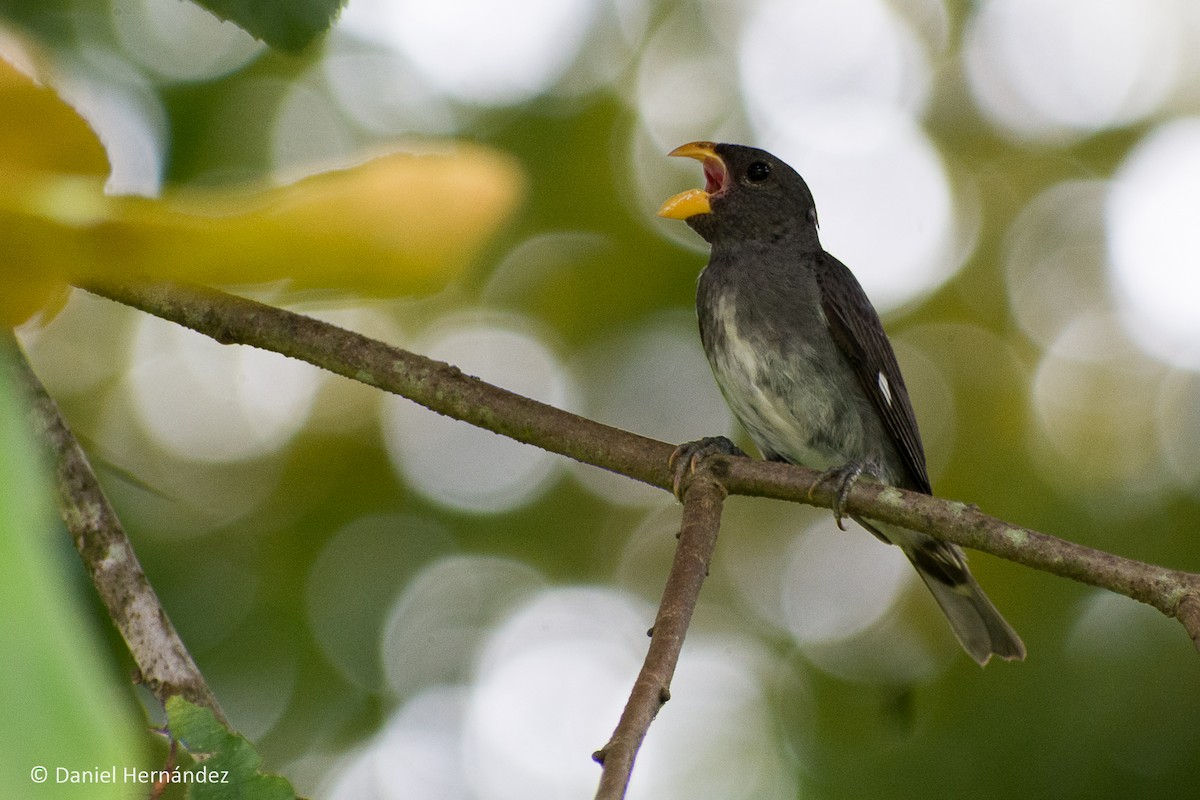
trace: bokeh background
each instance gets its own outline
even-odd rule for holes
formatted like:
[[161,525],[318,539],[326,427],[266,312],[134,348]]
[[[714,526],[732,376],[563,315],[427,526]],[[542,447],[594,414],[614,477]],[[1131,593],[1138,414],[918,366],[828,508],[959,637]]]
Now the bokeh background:
[[[757,144],[790,161],[811,183],[827,248],[853,268],[886,321],[914,397],[937,493],[1067,539],[1168,566],[1200,572],[1200,4],[1177,0],[923,0],[638,2],[634,0],[352,0],[323,42],[291,57],[270,51],[241,30],[179,0],[47,0],[0,5],[11,34],[40,43],[107,146],[112,193],[154,196],[169,186],[233,192],[247,183],[281,183],[382,150],[494,149],[517,165],[520,202],[473,257],[432,292],[381,298],[273,283],[240,290],[455,364],[472,374],[598,420],[671,442],[736,430],[711,380],[695,331],[692,291],[705,251],[686,226],[653,218],[665,196],[701,183],[697,165],[666,159],[669,149],[697,138]],[[234,723],[301,792],[331,800],[588,798],[599,775],[589,756],[611,733],[641,660],[680,516],[670,496],[463,425],[274,354],[227,346],[78,291],[57,316],[19,331],[34,366],[84,441],[166,607]],[[631,798],[1183,797],[1200,763],[1200,660],[1179,625],[1134,602],[976,554],[975,573],[1029,646],[1028,662],[979,668],[963,655],[902,555],[857,529],[838,533],[826,511],[731,498],[713,567],[672,690],[637,762]],[[88,663],[117,686],[125,735],[140,736],[146,698],[119,687],[130,666],[63,535],[54,555],[99,647]]]

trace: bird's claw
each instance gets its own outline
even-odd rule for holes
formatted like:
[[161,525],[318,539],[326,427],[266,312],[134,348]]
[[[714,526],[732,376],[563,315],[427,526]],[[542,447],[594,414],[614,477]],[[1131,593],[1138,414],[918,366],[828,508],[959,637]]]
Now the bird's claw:
[[668,467],[672,472],[673,477],[672,486],[673,493],[678,500],[682,501],[686,481],[695,475],[698,465],[703,459],[713,455],[739,456],[744,457],[745,453],[725,436],[715,436],[689,442],[680,445],[673,451],[668,460]]
[[844,465],[832,468],[823,472],[812,485],[807,493],[810,501],[817,487],[830,480],[834,482],[836,495],[833,505],[833,510],[835,521],[839,529],[844,531],[848,529],[844,522],[846,504],[851,491],[865,470],[864,464],[853,462]]

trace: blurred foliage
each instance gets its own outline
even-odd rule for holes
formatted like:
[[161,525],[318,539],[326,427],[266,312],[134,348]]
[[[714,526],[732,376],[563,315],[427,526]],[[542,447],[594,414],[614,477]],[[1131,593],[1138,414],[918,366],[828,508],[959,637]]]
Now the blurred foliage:
[[294,52],[303,49],[327,29],[346,0],[295,0],[285,3],[273,2],[269,0],[195,0],[197,4],[207,9],[223,20],[231,21],[272,46],[285,51]]
[[[9,71],[0,80],[6,112],[0,120],[0,313],[9,324],[62,300],[66,282],[137,274],[236,284],[288,280],[280,300],[321,311],[348,295],[402,298],[370,306],[395,320],[385,333],[400,339],[451,309],[480,306],[518,312],[537,322],[563,360],[613,358],[612,337],[666,311],[689,312],[701,256],[670,243],[635,201],[628,143],[636,116],[619,92],[547,93],[519,106],[463,110],[458,129],[469,142],[423,158],[396,154],[274,188],[270,141],[278,112],[293,89],[310,85],[322,52],[312,47],[297,58],[267,52],[228,76],[152,86],[164,114],[167,188],[156,200],[103,195],[104,156],[90,130],[52,93]],[[377,683],[377,663],[353,673],[328,656],[309,616],[315,568],[333,537],[364,517],[421,521],[437,542],[395,548],[416,562],[428,551],[511,556],[561,584],[617,584],[653,601],[663,572],[620,578],[645,508],[607,503],[574,479],[560,479],[536,502],[494,515],[451,510],[397,481],[375,425],[377,398],[338,379],[322,388],[312,423],[284,451],[247,464],[203,464],[165,456],[143,435],[138,449],[111,445],[128,414],[123,385],[137,314],[91,306],[86,328],[33,355],[36,366],[52,373],[56,358],[101,375],[78,391],[63,379],[60,402],[105,471],[102,477],[172,618],[227,710],[276,770],[307,793],[341,753],[374,735],[401,701]],[[722,555],[761,533],[752,525],[727,527],[697,625],[730,618],[788,668],[766,684],[778,722],[779,748],[791,757],[803,797],[1158,797],[1192,784],[1200,746],[1197,657],[1176,623],[1066,582],[980,556],[973,560],[981,582],[1027,642],[1029,661],[977,670],[938,627],[930,635],[949,665],[925,682],[897,684],[841,677],[814,664],[784,633],[755,619],[721,570]],[[1118,486],[1071,484],[1033,456],[1040,433],[1030,407],[1030,385],[1042,351],[1016,325],[1004,283],[1004,242],[1015,216],[1039,191],[1066,177],[1108,175],[1139,131],[1126,128],[1056,144],[1029,144],[995,131],[950,79],[933,101],[925,123],[946,162],[971,177],[979,199],[979,241],[963,268],[933,295],[886,321],[898,342],[933,362],[948,388],[955,429],[935,483],[939,494],[979,503],[987,512],[1082,543],[1182,569],[1200,570],[1196,486],[1140,494]],[[12,24],[56,53],[78,54],[80,19],[107,4],[54,0],[0,3]],[[373,557],[346,570],[342,594],[372,600],[397,597],[419,565]],[[129,664],[119,644],[93,659],[76,643],[36,652],[46,675],[85,662],[108,674]],[[394,141],[346,122],[346,136],[363,156]],[[369,643],[386,611],[372,605],[346,639]],[[27,475],[26,446],[4,441],[0,465]],[[59,600],[87,587],[60,587],[53,570],[30,573]],[[30,712],[41,721],[71,720],[75,705]],[[107,709],[102,716],[124,736],[139,728]],[[971,4],[955,3],[950,17],[957,37]],[[930,611],[915,596],[902,609],[915,620]],[[947,51],[935,68],[952,74],[957,54]],[[88,761],[54,745],[55,758]],[[5,676],[4,693],[28,691]],[[289,5],[247,2],[241,10]],[[13,797],[27,794],[21,770]],[[47,605],[36,613],[68,619]]]
[[[220,19],[232,22],[273,47],[292,53],[302,50],[327,30],[347,0],[294,0],[284,3],[267,0],[192,0]],[[75,22],[80,18],[101,19],[109,14],[111,4],[105,0],[47,0],[33,4],[20,0],[0,0],[0,14],[27,29],[56,41],[69,37]]]

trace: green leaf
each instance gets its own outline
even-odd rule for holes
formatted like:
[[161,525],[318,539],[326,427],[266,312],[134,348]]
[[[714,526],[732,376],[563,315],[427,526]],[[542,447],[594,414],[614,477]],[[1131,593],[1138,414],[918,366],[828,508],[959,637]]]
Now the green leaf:
[[301,50],[331,26],[345,0],[193,0],[198,4],[220,18],[232,22],[276,49],[292,52]]
[[226,730],[209,709],[200,707],[176,695],[166,703],[168,725],[172,735],[198,761],[181,780],[190,784],[190,800],[294,800],[296,795],[289,782],[282,776],[260,773],[261,757],[244,737]]

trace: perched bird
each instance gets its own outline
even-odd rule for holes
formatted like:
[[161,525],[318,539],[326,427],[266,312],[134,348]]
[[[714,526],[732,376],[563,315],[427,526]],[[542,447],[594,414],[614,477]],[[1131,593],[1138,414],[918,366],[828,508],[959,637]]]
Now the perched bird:
[[[687,191],[666,200],[658,215],[685,221],[711,245],[710,260],[698,280],[697,308],[703,348],[727,403],[765,458],[825,471],[839,482],[835,514],[841,526],[841,508],[855,480],[864,471],[885,484],[932,494],[922,443],[903,377],[878,315],[850,270],[820,246],[814,201],[806,183],[791,167],[765,151],[741,145],[695,142],[679,147],[669,155],[695,158],[703,164],[706,188]],[[856,521],[881,539],[900,547],[928,586],[966,652],[982,666],[993,654],[1004,659],[1024,659],[1025,646],[979,587],[958,547],[915,531],[855,516]],[[677,470],[709,452],[741,453],[726,438],[716,437],[682,445],[672,457]]]

